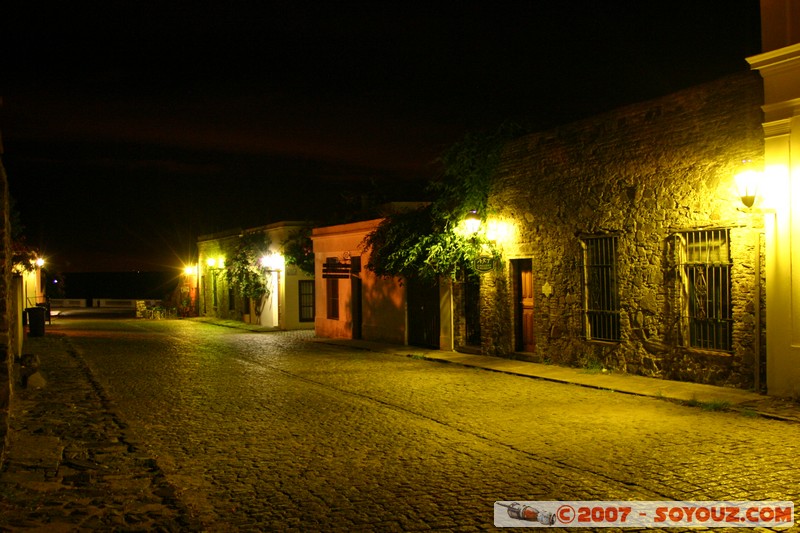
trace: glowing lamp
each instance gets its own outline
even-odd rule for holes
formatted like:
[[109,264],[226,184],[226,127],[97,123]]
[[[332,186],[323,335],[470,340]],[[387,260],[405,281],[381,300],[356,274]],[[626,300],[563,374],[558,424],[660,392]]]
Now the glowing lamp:
[[220,256],[216,258],[209,257],[206,262],[209,268],[214,268],[223,269],[225,266],[225,260],[224,256]]
[[41,268],[44,264],[45,262],[43,258],[37,258],[35,262],[36,266]]
[[268,270],[273,271],[278,271],[282,270],[285,264],[285,259],[281,254],[277,253],[271,253],[271,254],[262,256],[260,262],[262,266]]
[[758,191],[760,179],[760,173],[749,167],[749,161],[743,161],[744,168],[739,172],[734,177],[740,198],[743,204],[749,209],[754,205]]
[[471,210],[465,218],[465,225],[466,229],[469,234],[475,234],[479,229],[481,224],[481,220],[478,215],[476,210]]

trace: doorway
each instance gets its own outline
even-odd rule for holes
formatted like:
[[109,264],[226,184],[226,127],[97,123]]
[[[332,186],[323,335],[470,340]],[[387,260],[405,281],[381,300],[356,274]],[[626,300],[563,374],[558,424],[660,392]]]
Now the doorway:
[[534,285],[531,259],[517,259],[512,261],[514,273],[515,330],[515,350],[523,352],[535,352],[534,323]]
[[480,303],[480,275],[473,273],[465,272],[464,276],[463,291],[464,317],[465,336],[464,341],[466,346],[480,348],[481,344]]
[[406,280],[407,294],[407,306],[408,340],[409,345],[438,349],[440,345],[440,310],[439,285],[438,281],[432,281],[409,278]]

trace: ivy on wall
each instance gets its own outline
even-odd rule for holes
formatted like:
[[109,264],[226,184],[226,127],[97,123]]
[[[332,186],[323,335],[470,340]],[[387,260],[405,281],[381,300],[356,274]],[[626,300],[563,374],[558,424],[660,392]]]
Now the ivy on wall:
[[234,250],[231,257],[226,263],[224,274],[231,289],[243,297],[258,301],[263,297],[269,295],[269,289],[266,283],[265,269],[261,263],[261,259],[269,249],[270,241],[264,233],[243,234]]

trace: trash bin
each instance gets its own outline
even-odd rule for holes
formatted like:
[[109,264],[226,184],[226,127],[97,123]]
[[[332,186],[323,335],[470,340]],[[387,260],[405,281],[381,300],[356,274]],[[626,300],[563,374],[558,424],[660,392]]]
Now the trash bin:
[[29,336],[34,337],[44,336],[45,324],[46,308],[42,307],[30,307],[26,309],[28,317],[29,332]]
[[51,312],[50,305],[49,301],[47,302],[37,303],[36,306],[45,309],[45,319],[47,323],[47,324],[51,324]]

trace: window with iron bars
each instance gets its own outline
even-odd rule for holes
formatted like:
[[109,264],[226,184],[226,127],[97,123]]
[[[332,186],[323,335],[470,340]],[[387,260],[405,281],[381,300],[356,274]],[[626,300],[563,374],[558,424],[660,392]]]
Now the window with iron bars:
[[610,341],[615,342],[620,340],[620,315],[617,276],[617,250],[618,238],[614,236],[603,236],[601,237],[587,237],[582,240],[584,269],[584,326],[586,338],[590,340]]
[[683,337],[689,346],[704,349],[722,351],[732,351],[731,279],[730,278],[731,266],[729,240],[730,234],[728,229],[686,231],[678,235],[678,244],[677,248],[681,278],[681,293]]

